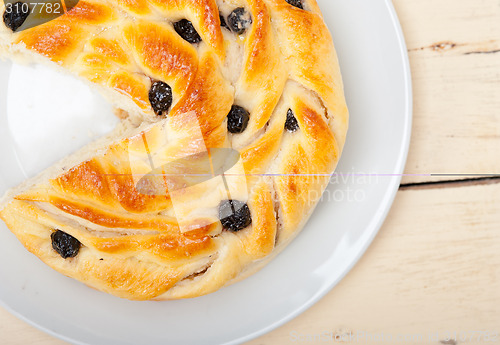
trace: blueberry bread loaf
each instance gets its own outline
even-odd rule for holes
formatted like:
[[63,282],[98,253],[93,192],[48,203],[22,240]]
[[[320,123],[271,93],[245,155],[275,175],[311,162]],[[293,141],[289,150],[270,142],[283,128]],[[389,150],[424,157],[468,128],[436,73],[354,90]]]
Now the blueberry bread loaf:
[[331,37],[315,0],[81,0],[68,8],[66,13],[43,24],[26,28],[30,13],[8,11],[2,3],[3,21],[0,30],[0,54],[18,61],[46,63],[88,81],[128,116],[116,131],[83,149],[6,194],[0,205],[0,216],[27,249],[56,270],[99,290],[121,297],[135,300],[188,298],[207,294],[253,273],[286,246],[303,226],[319,200],[340,157],[347,132],[348,118],[339,66]]

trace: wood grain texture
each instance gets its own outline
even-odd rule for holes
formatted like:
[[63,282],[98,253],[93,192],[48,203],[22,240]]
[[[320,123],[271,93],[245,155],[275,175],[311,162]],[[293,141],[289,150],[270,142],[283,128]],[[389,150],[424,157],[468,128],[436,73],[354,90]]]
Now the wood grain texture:
[[[249,345],[322,344],[338,344],[327,338],[310,338],[319,335],[366,336],[352,339],[346,344],[455,344],[446,340],[446,331],[462,333],[470,338],[457,344],[500,344],[500,214],[500,180],[484,180],[434,185],[411,186],[399,192],[392,210],[378,237],[358,264],[339,285],[311,309],[286,325],[254,341]],[[500,0],[393,0],[407,40],[413,77],[414,97],[414,122],[413,135],[406,174],[440,173],[500,173]],[[23,344],[56,345],[65,343],[39,331],[0,309],[0,344],[13,345]],[[462,179],[466,177],[417,178],[408,176],[403,179],[404,184],[443,180]],[[484,341],[478,341],[474,331],[499,332],[495,341]],[[393,341],[381,341],[374,335],[393,335]],[[297,342],[299,336],[305,336],[307,341]],[[407,338],[397,342],[399,334]]]
[[[450,173],[500,174],[500,0],[393,0],[399,16],[408,47],[412,72],[414,95],[414,124],[408,161],[405,172],[409,174]],[[460,179],[465,177],[444,177],[436,178],[407,176],[403,178],[403,183],[408,183],[438,180]]]
[[[321,301],[302,315],[279,329],[254,341],[248,345],[293,344],[338,344],[332,340],[296,341],[300,335],[305,337],[332,332],[342,334],[379,334],[392,335],[394,341],[379,342],[374,338],[354,338],[350,344],[438,344],[446,340],[446,331],[459,332],[487,331],[499,333],[495,342],[475,341],[465,342],[471,344],[500,344],[500,183],[496,184],[451,188],[400,191],[393,208],[379,235],[362,259],[346,278]],[[409,336],[408,341],[397,342],[398,335]],[[412,338],[422,334],[422,339]]]

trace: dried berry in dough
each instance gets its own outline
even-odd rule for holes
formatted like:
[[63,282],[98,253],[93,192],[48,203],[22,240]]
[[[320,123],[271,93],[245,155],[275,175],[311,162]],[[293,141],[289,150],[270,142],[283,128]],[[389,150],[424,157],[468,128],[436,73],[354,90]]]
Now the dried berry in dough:
[[42,62],[89,81],[118,109],[123,120],[115,132],[71,155],[36,178],[10,191],[0,206],[0,216],[23,245],[52,268],[101,291],[132,300],[163,300],[195,297],[210,293],[252,274],[282,250],[299,232],[319,201],[340,158],[347,133],[348,117],[339,65],[332,40],[315,0],[196,0],[80,0],[68,13],[36,27],[13,32],[23,17],[6,15],[5,5],[0,1],[4,22],[0,27],[0,54],[25,61]]

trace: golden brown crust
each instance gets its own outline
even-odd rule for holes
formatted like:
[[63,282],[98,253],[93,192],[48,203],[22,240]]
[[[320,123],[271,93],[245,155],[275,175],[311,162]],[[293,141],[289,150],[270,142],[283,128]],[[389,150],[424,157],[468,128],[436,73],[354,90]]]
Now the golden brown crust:
[[[43,25],[16,33],[0,32],[0,44],[26,48],[108,90],[114,90],[135,104],[142,119],[155,122],[138,133],[114,142],[85,161],[19,194],[0,211],[0,216],[28,249],[53,268],[90,286],[120,297],[139,300],[188,298],[210,293],[244,276],[273,255],[297,234],[319,200],[338,161],[345,141],[348,117],[337,59],[330,36],[315,0],[304,0],[305,10],[291,6],[284,0],[99,0],[82,0],[69,13]],[[230,169],[225,185],[219,176],[191,185],[183,174],[195,174],[206,158],[206,150],[217,148],[238,150],[242,159]],[[218,204],[229,197],[248,203],[253,224],[237,232],[224,231],[218,217]],[[173,104],[166,118],[155,117],[147,94],[155,79],[168,83],[173,89]],[[237,5],[245,7],[252,16],[252,26],[241,36],[220,27],[219,8],[224,16]],[[65,260],[52,249],[50,235],[57,228],[80,240],[82,247],[77,257]],[[250,111],[249,127],[241,134],[228,134],[226,117],[234,103]],[[203,41],[191,45],[177,34],[171,24],[183,18],[190,19]],[[181,167],[180,175],[169,174],[166,169],[184,157],[193,157],[194,166]],[[294,133],[284,129],[289,108],[300,126]]]

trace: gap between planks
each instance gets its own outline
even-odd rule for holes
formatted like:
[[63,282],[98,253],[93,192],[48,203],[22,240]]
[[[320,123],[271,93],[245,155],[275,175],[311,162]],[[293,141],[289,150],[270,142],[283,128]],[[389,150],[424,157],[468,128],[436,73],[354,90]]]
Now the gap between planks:
[[399,189],[402,191],[407,190],[422,190],[429,189],[450,188],[454,188],[474,186],[484,185],[499,184],[500,182],[500,176],[486,176],[482,177],[467,178],[458,180],[430,181],[430,182],[415,183],[401,184]]

